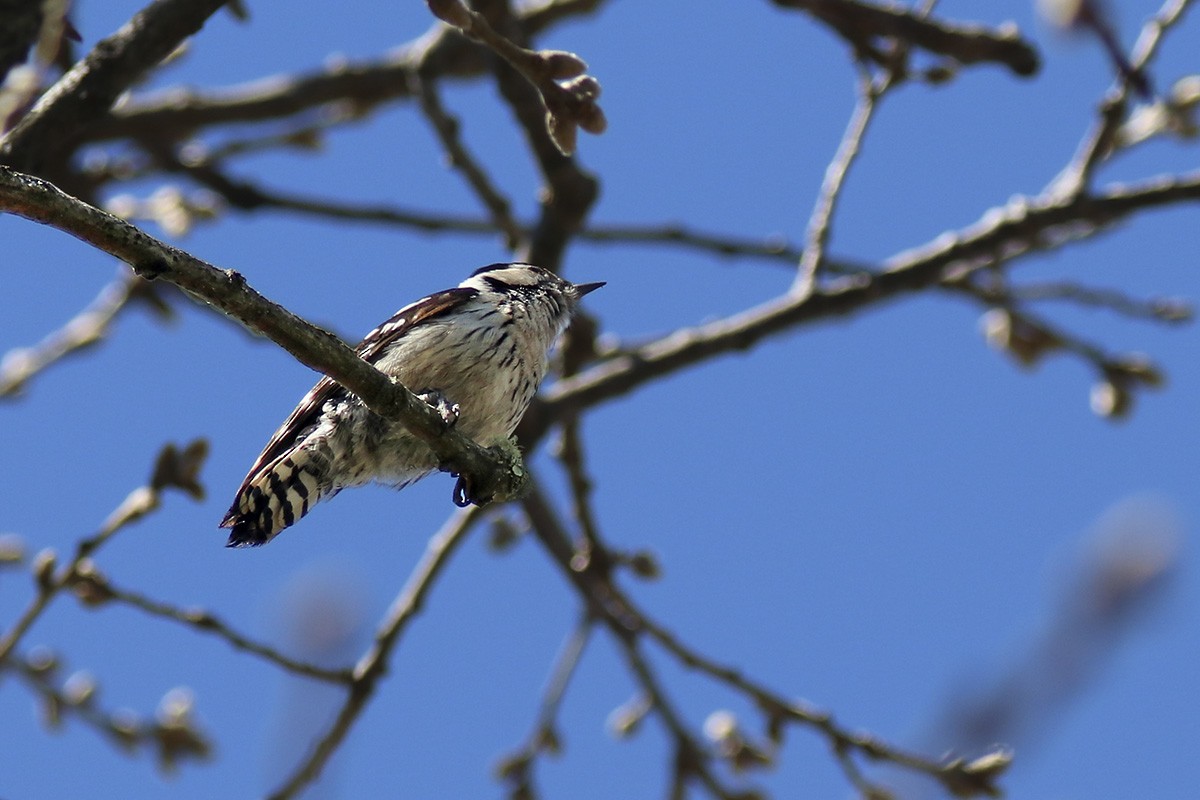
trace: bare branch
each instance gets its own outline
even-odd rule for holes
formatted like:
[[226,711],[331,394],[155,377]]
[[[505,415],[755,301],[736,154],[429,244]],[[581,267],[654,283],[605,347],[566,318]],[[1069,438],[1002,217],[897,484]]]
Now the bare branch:
[[864,69],[860,73],[858,98],[852,115],[834,158],[827,167],[818,198],[809,220],[805,246],[794,285],[794,291],[801,296],[814,290],[823,262],[827,243],[830,236],[835,208],[847,175],[859,151],[869,124],[884,94],[894,85],[891,72],[878,85]]
[[123,274],[104,288],[89,306],[34,347],[11,349],[0,361],[0,398],[12,398],[20,395],[30,380],[42,371],[66,357],[98,343],[106,336],[119,315],[127,309],[132,301],[143,299],[164,319],[172,319],[173,310],[156,291],[156,287],[122,268]]
[[[396,54],[372,61],[334,64],[299,76],[273,77],[214,91],[198,93],[187,89],[175,89],[131,99],[82,134],[87,141],[142,137],[150,134],[176,140],[198,129],[219,125],[280,119],[334,106],[334,115],[350,113],[359,116],[380,103],[412,97],[407,76],[422,63],[427,73],[446,79],[476,78],[489,72],[488,50],[458,35],[455,30],[438,24],[433,30]],[[596,10],[601,0],[585,2],[551,2],[519,10],[516,23],[531,37],[556,24]]]
[[254,332],[267,336],[309,367],[327,374],[360,397],[376,414],[402,423],[437,454],[442,470],[470,477],[471,501],[482,503],[514,497],[524,483],[524,472],[512,449],[485,448],[446,425],[438,413],[408,390],[361,359],[336,336],[313,325],[267,299],[250,287],[240,273],[216,268],[180,250],[159,241],[126,222],[66,194],[48,182],[0,167],[0,208],[26,218],[62,230],[128,263],[141,278],[166,280],[210,304]]
[[97,533],[78,542],[73,558],[56,575],[57,557],[53,550],[43,550],[34,561],[33,568],[37,592],[25,610],[0,639],[0,668],[6,663],[23,636],[49,605],[62,589],[75,586],[82,575],[94,569],[89,557],[120,530],[160,507],[162,489],[170,487],[183,489],[194,497],[204,494],[197,477],[207,453],[207,441],[198,438],[181,452],[169,443],[159,452],[150,482],[134,490],[113,512]]
[[207,760],[212,755],[212,746],[207,736],[198,729],[192,714],[193,698],[186,689],[173,689],[164,696],[153,721],[144,721],[131,712],[122,710],[109,711],[102,708],[96,700],[98,684],[90,674],[82,670],[75,672],[60,684],[56,681],[60,666],[58,656],[47,648],[35,648],[24,658],[11,657],[8,663],[16,662],[15,673],[39,697],[44,723],[48,728],[57,728],[68,718],[74,718],[103,735],[125,751],[131,751],[143,745],[156,748],[160,768],[165,772],[172,772],[183,759]]
[[183,40],[197,32],[208,18],[225,4],[225,0],[154,0],[116,33],[101,42],[58,81],[20,122],[0,140],[0,161],[21,170],[38,173],[56,165],[78,142],[88,126],[107,113],[117,98],[139,78],[169,55]]
[[1033,46],[1021,38],[1015,26],[1006,25],[993,30],[982,26],[927,19],[920,11],[897,5],[880,6],[859,0],[771,0],[777,6],[805,11],[829,25],[851,44],[859,54],[869,53],[874,47],[872,39],[891,38],[934,53],[950,57],[963,64],[985,63],[990,62],[1002,64],[1019,76],[1028,77],[1036,73],[1040,66],[1038,55]]
[[1097,232],[1128,216],[1164,205],[1200,201],[1200,172],[1110,188],[1095,195],[1066,198],[1018,198],[1003,209],[988,211],[978,223],[952,234],[944,234],[924,246],[894,256],[879,274],[848,277],[804,298],[786,295],[725,319],[676,332],[627,354],[619,355],[549,387],[541,403],[528,413],[521,435],[527,442],[541,437],[551,421],[629,392],[650,380],[700,362],[718,354],[751,347],[760,340],[814,320],[849,314],[950,279],[959,279],[976,270]]
[[495,770],[497,775],[511,784],[515,796],[532,793],[532,769],[534,761],[543,751],[553,754],[560,751],[561,743],[556,724],[559,709],[594,629],[593,620],[586,615],[582,615],[567,637],[551,668],[550,676],[544,691],[533,728],[523,744],[513,752],[501,759]]
[[492,224],[504,233],[507,249],[514,251],[521,245],[522,232],[511,214],[511,204],[498,190],[478,162],[465,147],[459,134],[460,122],[443,108],[435,79],[423,77],[419,70],[411,77],[418,85],[418,93],[422,110],[434,129],[447,153],[451,165],[460,171],[490,214]]
[[[1093,175],[1100,164],[1114,153],[1117,135],[1126,116],[1130,91],[1134,86],[1122,77],[1108,93],[1100,108],[1100,118],[1085,136],[1072,160],[1047,188],[1046,193],[1054,195],[1081,194],[1086,191]],[[1135,45],[1131,65],[1136,74],[1144,74],[1168,31],[1179,22],[1191,4],[1191,0],[1166,0],[1158,14],[1145,24]]]
[[197,608],[182,608],[152,599],[143,594],[116,586],[104,575],[93,568],[79,575],[73,587],[81,602],[90,607],[97,607],[110,602],[120,602],[155,617],[178,623],[200,632],[218,637],[237,650],[255,655],[293,674],[341,685],[351,684],[352,674],[349,669],[330,669],[296,660],[265,644],[253,640],[238,632],[211,612]]
[[309,753],[277,790],[269,796],[269,800],[285,800],[296,796],[317,779],[330,758],[343,741],[371,698],[380,680],[387,672],[389,660],[408,625],[420,611],[436,580],[475,523],[481,520],[483,515],[478,508],[457,510],[430,540],[423,558],[418,563],[377,629],[373,644],[356,664],[347,698],[336,717]]

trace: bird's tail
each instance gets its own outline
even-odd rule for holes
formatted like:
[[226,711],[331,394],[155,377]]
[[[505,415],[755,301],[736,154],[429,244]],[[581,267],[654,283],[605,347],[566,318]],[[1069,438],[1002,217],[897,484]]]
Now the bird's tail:
[[325,477],[329,472],[326,455],[308,448],[297,448],[289,451],[247,477],[220,526],[231,529],[227,546],[237,547],[262,545],[307,514],[318,501],[336,494],[338,490]]

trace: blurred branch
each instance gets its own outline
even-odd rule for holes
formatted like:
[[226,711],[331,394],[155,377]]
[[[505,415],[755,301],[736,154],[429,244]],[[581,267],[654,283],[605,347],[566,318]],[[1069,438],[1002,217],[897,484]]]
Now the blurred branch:
[[836,205],[846,178],[858,154],[869,124],[882,98],[894,84],[896,73],[890,70],[877,82],[866,69],[860,69],[858,95],[855,107],[834,157],[827,167],[817,200],[808,221],[805,247],[799,263],[798,272],[793,289],[799,295],[806,295],[815,288],[819,271],[823,266],[826,247],[831,231]]
[[66,155],[81,139],[88,126],[106,114],[118,97],[143,75],[169,55],[183,40],[197,32],[208,18],[225,4],[226,0],[154,0],[116,33],[98,43],[89,54],[74,65],[0,141],[0,162],[24,171],[36,173],[59,168]]
[[[458,29],[463,35],[486,46],[524,77],[537,91],[545,108],[545,127],[559,150],[566,156],[574,151],[577,126],[592,134],[602,134],[607,124],[604,115],[596,101],[600,92],[599,82],[592,76],[584,74],[588,66],[575,54],[562,51],[529,49],[508,38],[494,27],[486,16],[469,8],[463,0],[427,0],[427,4],[435,16]],[[514,23],[505,3],[498,15],[504,23]]]
[[474,507],[457,510],[430,540],[424,554],[378,627],[372,645],[354,667],[346,701],[333,721],[308,754],[278,788],[269,796],[269,800],[283,800],[297,796],[318,777],[330,758],[342,743],[370,700],[379,682],[387,672],[390,658],[408,625],[418,614],[437,579],[472,527],[483,518],[481,509]]
[[1007,25],[993,30],[982,26],[927,19],[920,11],[897,5],[880,6],[859,0],[771,0],[776,6],[805,11],[831,27],[854,48],[858,57],[870,56],[880,61],[882,66],[888,66],[886,57],[877,57],[879,50],[874,41],[881,38],[896,40],[933,53],[950,57],[963,64],[1000,63],[1024,78],[1035,74],[1040,66],[1037,50],[1022,38],[1014,25]]
[[98,685],[93,677],[85,671],[76,671],[60,685],[56,680],[60,664],[57,656],[46,648],[36,648],[25,658],[11,657],[6,663],[15,663],[15,672],[28,687],[39,696],[44,724],[51,729],[59,728],[67,717],[74,717],[129,752],[147,744],[156,748],[159,766],[165,772],[172,772],[183,759],[207,760],[212,755],[212,746],[208,739],[195,725],[192,712],[194,702],[190,693],[183,689],[172,689],[162,698],[154,722],[144,722],[133,712],[121,709],[106,712],[96,701]]
[[255,655],[291,673],[331,683],[345,685],[351,683],[352,675],[350,669],[330,669],[299,661],[283,654],[273,648],[242,635],[209,611],[195,608],[181,608],[152,599],[140,593],[115,586],[107,577],[93,567],[80,572],[72,587],[82,603],[89,607],[97,607],[110,602],[120,602],[152,616],[178,623],[200,632],[218,637],[237,650]]
[[1058,282],[1037,283],[1006,287],[997,294],[991,286],[981,289],[985,296],[995,301],[1005,300],[1018,303],[1053,301],[1063,301],[1082,306],[1107,310],[1126,317],[1170,324],[1183,324],[1193,321],[1194,309],[1191,303],[1180,298],[1159,297],[1144,299],[1134,298],[1119,290],[1092,287],[1066,281]]
[[62,230],[129,264],[141,278],[166,280],[210,304],[254,332],[267,336],[309,367],[324,372],[361,398],[373,411],[390,420],[400,421],[440,458],[440,469],[470,477],[471,501],[481,503],[513,497],[523,484],[523,473],[511,455],[501,448],[485,448],[447,425],[436,410],[366,362],[336,336],[313,325],[267,299],[249,286],[242,275],[232,270],[221,271],[183,251],[163,243],[122,220],[66,194],[48,182],[0,166],[0,209]]
[[[1116,153],[1117,135],[1126,116],[1131,92],[1135,87],[1130,81],[1120,78],[1100,105],[1100,118],[1085,136],[1072,160],[1046,189],[1046,194],[1063,196],[1082,195],[1087,189],[1098,165]],[[1134,47],[1131,66],[1135,73],[1144,75],[1165,36],[1181,19],[1192,0],[1166,0],[1159,12],[1145,24]]]
[[999,740],[1017,743],[1025,753],[1079,695],[1131,632],[1133,620],[1143,618],[1178,576],[1183,531],[1173,509],[1152,498],[1134,496],[1108,510],[1084,540],[1061,583],[1065,587],[1044,628],[1031,637],[1028,649],[992,678],[974,676],[968,689],[952,693],[931,720],[930,731],[921,738],[935,747],[951,746],[967,753]]
[[199,472],[207,456],[208,445],[205,439],[196,439],[180,452],[171,444],[165,445],[158,455],[149,483],[130,493],[95,534],[79,541],[73,558],[56,573],[58,557],[52,549],[42,550],[35,559],[32,566],[37,591],[30,603],[14,624],[0,638],[0,668],[4,667],[22,637],[62,589],[75,586],[84,574],[94,569],[89,557],[120,530],[159,508],[162,491],[167,488],[181,489],[197,500],[203,499],[204,491],[199,482]]
[[556,722],[563,698],[594,630],[593,620],[586,615],[582,615],[567,637],[555,660],[540,703],[535,723],[525,742],[513,752],[502,758],[496,767],[496,774],[511,785],[510,797],[517,798],[533,796],[533,764],[541,753],[557,754],[562,750],[562,745]]
[[443,108],[435,79],[422,77],[419,70],[411,76],[417,84],[421,108],[438,136],[452,166],[461,172],[477,196],[489,212],[492,225],[504,233],[506,248],[514,252],[521,245],[522,232],[511,213],[511,204],[499,191],[479,163],[466,148],[460,136],[460,122]]
[[145,301],[163,321],[173,319],[174,311],[158,291],[157,287],[122,268],[122,275],[106,286],[89,306],[34,347],[11,349],[0,360],[0,398],[13,398],[19,396],[29,381],[42,371],[64,358],[100,342],[109,332],[116,319],[135,300]]

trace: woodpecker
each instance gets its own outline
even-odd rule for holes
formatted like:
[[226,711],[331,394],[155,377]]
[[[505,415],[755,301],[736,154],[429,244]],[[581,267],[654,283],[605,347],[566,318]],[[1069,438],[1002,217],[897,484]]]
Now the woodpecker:
[[[549,350],[569,322],[582,297],[605,283],[573,284],[540,267],[522,263],[500,263],[480,268],[456,287],[432,294],[404,307],[369,334],[355,349],[359,356],[433,404],[457,430],[485,447],[508,442],[545,376]],[[230,529],[228,547],[261,546],[308,513],[315,504],[338,493],[343,488],[375,482],[402,488],[437,470],[438,460],[432,451],[403,426],[374,414],[357,396],[325,376],[307,394],[266,445],[244,479],[220,527]]]

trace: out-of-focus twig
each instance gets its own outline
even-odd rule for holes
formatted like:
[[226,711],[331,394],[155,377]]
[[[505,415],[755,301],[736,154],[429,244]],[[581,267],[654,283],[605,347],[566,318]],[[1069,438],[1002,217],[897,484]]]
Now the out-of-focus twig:
[[130,493],[94,535],[78,541],[73,558],[59,569],[57,555],[50,549],[44,550],[35,558],[32,567],[37,593],[24,611],[0,639],[0,666],[8,659],[23,636],[62,589],[74,586],[79,580],[81,574],[92,568],[90,556],[119,531],[160,507],[162,490],[169,488],[181,489],[196,499],[203,499],[204,491],[199,481],[199,472],[208,454],[208,441],[198,438],[181,450],[170,444],[165,445],[158,456],[149,482]]
[[92,567],[80,572],[73,583],[73,589],[82,602],[89,607],[98,607],[110,602],[118,602],[137,609],[151,616],[175,622],[200,632],[218,637],[235,649],[255,655],[291,673],[331,683],[345,685],[351,682],[353,673],[348,669],[330,669],[294,659],[269,646],[243,635],[214,614],[204,609],[179,607],[150,598],[144,594],[114,585],[108,577]]
[[502,758],[495,768],[496,774],[512,786],[511,797],[533,796],[533,764],[541,753],[557,754],[563,747],[557,727],[558,713],[572,678],[594,630],[593,621],[584,614],[571,630],[556,658],[541,700],[533,728],[523,744],[513,752]]
[[467,37],[486,46],[506,61],[537,89],[545,106],[545,125],[554,142],[563,153],[568,155],[574,152],[577,127],[595,135],[602,133],[607,127],[606,119],[597,102],[600,92],[600,84],[594,77],[585,74],[587,64],[575,54],[556,50],[532,50],[515,43],[498,31],[484,15],[469,8],[463,0],[427,0],[427,4],[435,16],[458,29]]
[[963,64],[998,63],[1008,67],[1013,73],[1025,77],[1035,74],[1040,66],[1037,52],[1031,44],[1022,39],[1015,26],[1002,26],[996,29],[927,18],[921,10],[899,5],[879,5],[861,0],[771,0],[777,6],[805,11],[831,27],[854,46],[858,55],[871,55],[886,67],[889,60],[875,42],[881,38],[892,39],[930,52],[949,57]]
[[[1126,116],[1131,84],[1122,78],[1111,90],[1100,107],[1100,117],[1084,137],[1071,161],[1046,189],[1045,194],[1055,196],[1077,196],[1085,192],[1098,166],[1113,154],[1116,137]],[[1145,24],[1135,45],[1130,63],[1136,72],[1144,73],[1155,55],[1167,32],[1180,21],[1191,4],[1191,0],[1166,0],[1159,12]]]
[[173,310],[154,285],[123,268],[122,274],[103,289],[92,303],[58,330],[33,347],[12,349],[0,359],[0,398],[13,398],[20,395],[32,378],[64,358],[98,343],[106,336],[118,317],[134,300],[143,300],[161,319],[170,320],[175,316]]
[[60,665],[58,656],[47,648],[35,648],[25,657],[10,656],[7,663],[15,663],[15,673],[38,696],[44,723],[51,729],[61,726],[67,718],[77,719],[128,752],[143,746],[153,746],[161,771],[172,773],[183,760],[190,759],[203,761],[211,757],[213,748],[209,738],[198,728],[193,714],[194,698],[189,690],[178,688],[168,691],[161,700],[154,721],[145,721],[133,712],[121,709],[106,710],[97,702],[98,681],[85,671],[77,671],[60,683],[58,679]]
[[377,628],[373,643],[354,667],[345,703],[311,750],[274,792],[269,795],[269,800],[283,800],[297,796],[317,778],[364,710],[388,668],[390,657],[408,626],[418,614],[438,577],[474,525],[484,517],[478,506],[458,510],[430,540],[424,554]]
[[460,136],[460,122],[443,107],[435,79],[422,76],[419,69],[411,78],[419,84],[417,92],[422,110],[437,134],[448,156],[450,164],[461,172],[489,213],[493,225],[504,233],[507,248],[512,252],[519,248],[523,233],[511,213],[511,203],[500,192],[474,156],[467,150]]

